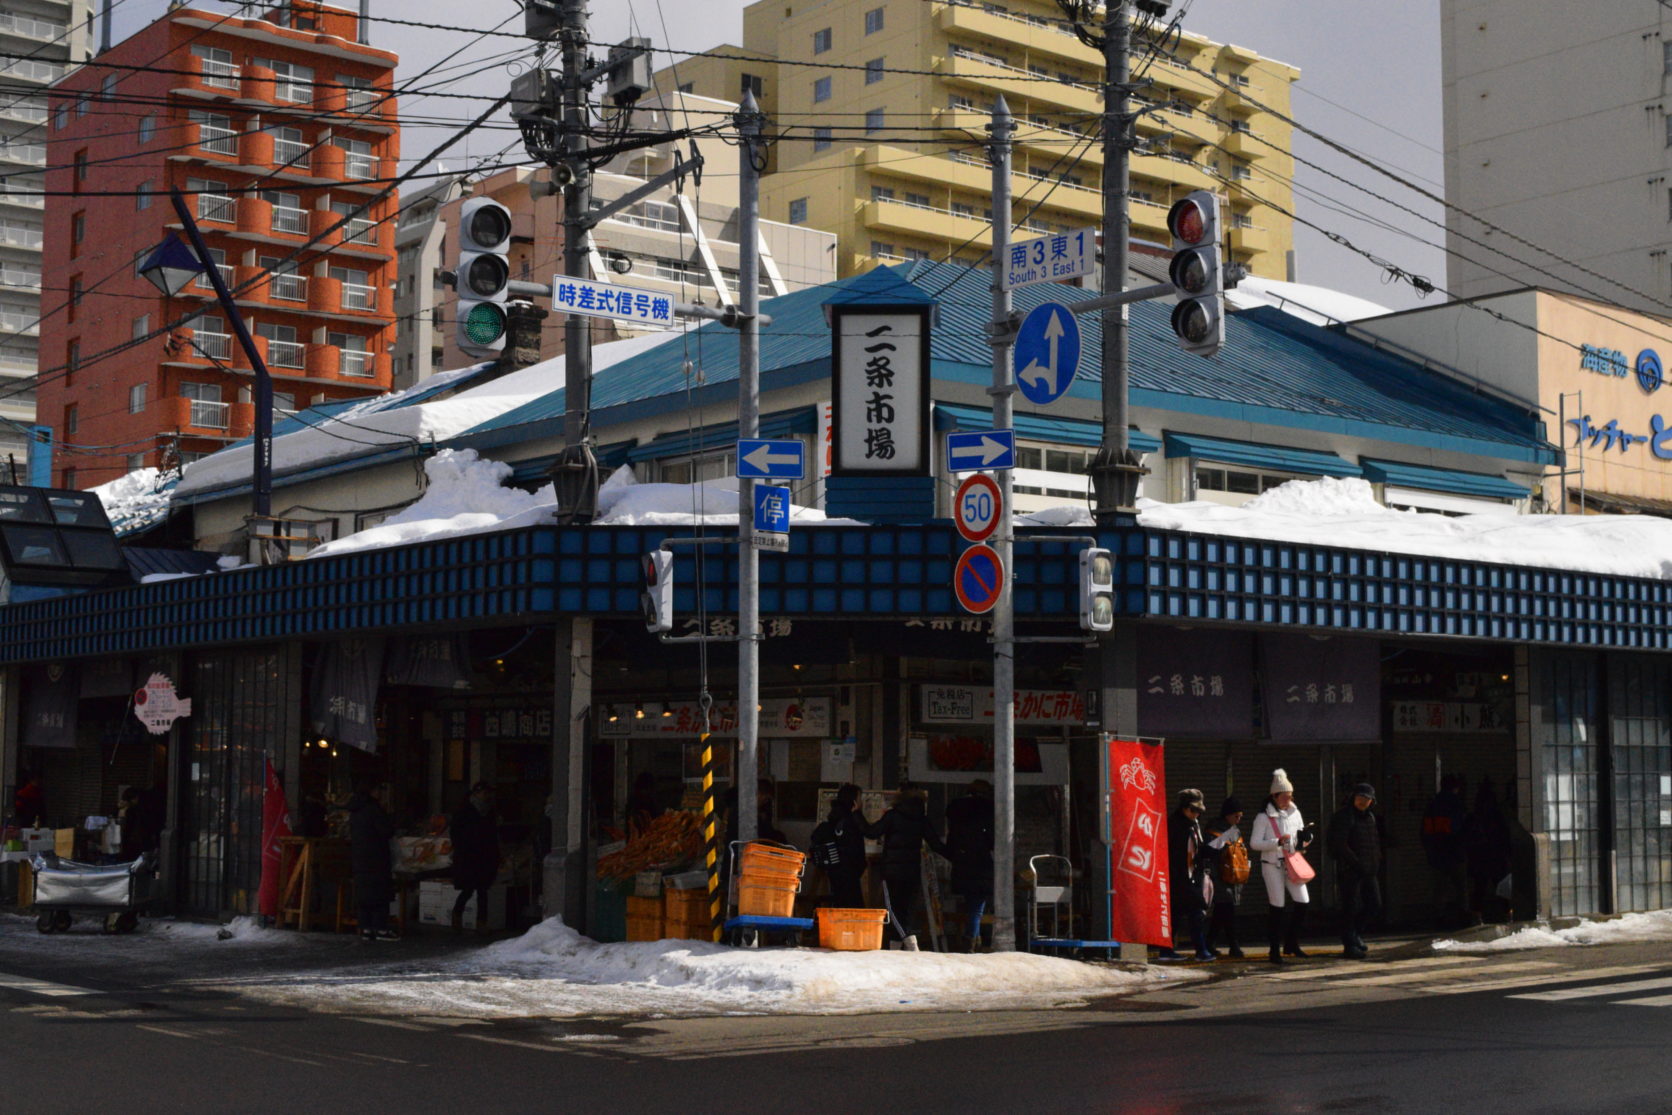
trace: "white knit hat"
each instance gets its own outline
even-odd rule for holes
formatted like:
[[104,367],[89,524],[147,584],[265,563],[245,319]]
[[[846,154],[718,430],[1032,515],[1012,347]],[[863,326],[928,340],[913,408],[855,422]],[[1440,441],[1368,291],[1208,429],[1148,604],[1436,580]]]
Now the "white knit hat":
[[1281,793],[1292,793],[1294,788],[1283,768],[1277,768],[1272,773],[1272,780],[1269,793],[1273,795]]

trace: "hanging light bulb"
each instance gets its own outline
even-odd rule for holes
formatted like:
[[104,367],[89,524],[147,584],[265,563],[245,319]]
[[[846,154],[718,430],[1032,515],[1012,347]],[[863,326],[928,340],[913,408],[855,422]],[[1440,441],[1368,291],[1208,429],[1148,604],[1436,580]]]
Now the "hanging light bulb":
[[614,705],[606,706],[607,719],[609,723],[614,723],[618,721],[618,715]]
[[641,720],[645,718],[645,710],[642,704],[638,704],[635,708],[634,716],[636,720]]

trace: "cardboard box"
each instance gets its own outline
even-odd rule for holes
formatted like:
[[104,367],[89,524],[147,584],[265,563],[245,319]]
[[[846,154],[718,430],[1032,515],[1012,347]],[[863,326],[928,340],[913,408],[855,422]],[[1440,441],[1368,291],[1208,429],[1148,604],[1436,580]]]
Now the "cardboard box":
[[31,853],[50,852],[54,851],[54,830],[43,828],[25,828],[20,831],[20,837],[23,847],[23,851]]
[[56,855],[62,858],[73,859],[75,855],[75,848],[76,828],[54,829],[54,837],[53,850]]

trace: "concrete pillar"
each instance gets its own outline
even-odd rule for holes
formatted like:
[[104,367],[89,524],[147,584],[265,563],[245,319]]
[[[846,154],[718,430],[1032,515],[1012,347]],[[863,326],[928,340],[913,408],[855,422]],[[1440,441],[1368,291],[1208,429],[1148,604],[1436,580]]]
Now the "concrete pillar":
[[553,719],[551,809],[552,844],[543,866],[543,912],[546,917],[561,916],[570,927],[585,931],[593,886],[587,848],[589,809],[589,789],[586,776],[593,666],[593,620],[569,617],[554,624],[556,660],[553,682]]

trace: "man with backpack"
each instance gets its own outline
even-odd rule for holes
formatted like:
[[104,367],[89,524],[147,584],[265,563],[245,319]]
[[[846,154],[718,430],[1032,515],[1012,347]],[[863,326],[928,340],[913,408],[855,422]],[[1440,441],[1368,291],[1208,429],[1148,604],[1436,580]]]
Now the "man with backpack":
[[864,817],[857,809],[861,791],[857,785],[845,784],[838,789],[826,819],[812,832],[810,853],[814,863],[822,869],[829,880],[831,905],[836,908],[859,908],[864,906],[862,878],[866,867]]
[[1227,797],[1221,806],[1218,823],[1209,830],[1209,847],[1217,858],[1216,886],[1207,938],[1209,950],[1216,951],[1216,943],[1222,929],[1228,948],[1228,957],[1241,960],[1245,956],[1238,943],[1235,920],[1243,886],[1250,877],[1250,859],[1239,828],[1244,811],[1236,797]]

